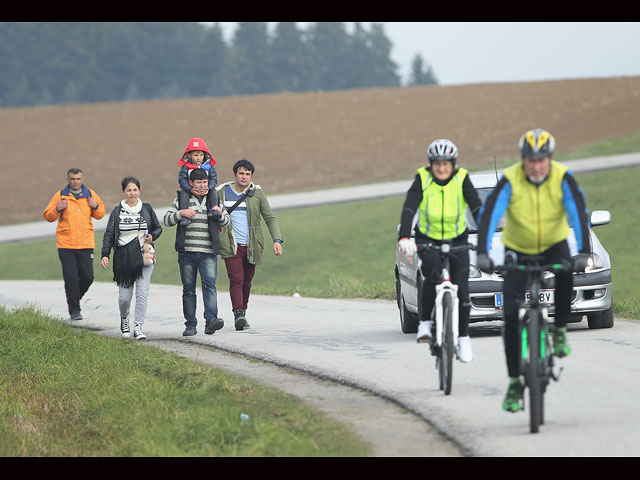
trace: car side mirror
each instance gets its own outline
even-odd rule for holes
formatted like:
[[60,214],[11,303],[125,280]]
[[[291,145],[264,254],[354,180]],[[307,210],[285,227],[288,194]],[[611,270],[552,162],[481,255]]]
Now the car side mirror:
[[598,210],[592,212],[590,216],[590,222],[592,226],[605,225],[610,223],[611,219],[611,215],[609,211],[605,210]]

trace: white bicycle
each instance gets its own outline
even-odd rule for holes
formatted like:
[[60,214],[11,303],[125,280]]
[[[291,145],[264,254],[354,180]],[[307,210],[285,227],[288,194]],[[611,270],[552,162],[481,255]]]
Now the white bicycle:
[[458,342],[458,327],[459,311],[458,286],[451,282],[449,254],[465,250],[473,250],[477,248],[472,244],[454,246],[449,242],[444,242],[440,245],[430,243],[417,245],[418,252],[433,250],[440,253],[442,267],[439,282],[435,287],[436,293],[434,306],[431,314],[432,326],[432,337],[430,343],[431,354],[436,357],[436,368],[438,372],[440,390],[444,390],[445,395],[450,395],[452,387],[453,367],[453,358]]

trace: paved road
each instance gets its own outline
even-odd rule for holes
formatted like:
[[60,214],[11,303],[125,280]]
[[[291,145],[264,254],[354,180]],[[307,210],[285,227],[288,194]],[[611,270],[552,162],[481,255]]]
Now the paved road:
[[[476,324],[471,327],[475,358],[471,364],[455,363],[453,393],[447,397],[439,390],[433,361],[426,345],[415,343],[414,336],[401,333],[396,305],[394,301],[336,300],[255,295],[248,313],[252,329],[237,333],[229,323],[213,336],[204,335],[202,329],[190,342],[244,355],[350,385],[393,401],[427,420],[449,436],[469,456],[640,456],[640,412],[635,401],[640,395],[640,322],[617,319],[613,329],[589,330],[585,322],[570,325],[569,339],[575,353],[560,362],[564,369],[559,383],[550,386],[546,404],[547,423],[536,436],[529,433],[527,413],[507,414],[500,409],[507,382],[499,323]],[[145,331],[149,340],[182,342],[181,287],[152,285]],[[0,304],[15,305],[34,304],[63,319],[67,317],[62,281],[0,281]],[[95,283],[83,301],[84,320],[73,324],[112,336],[119,337],[119,317],[117,309],[117,289],[113,284]],[[219,292],[221,317],[231,310],[227,292]]]
[[[551,385],[546,407],[548,422],[537,436],[529,434],[527,414],[505,414],[499,407],[507,384],[499,324],[486,323],[472,326],[475,360],[469,365],[456,364],[454,370],[454,392],[447,398],[438,390],[434,365],[425,346],[416,344],[412,335],[401,334],[395,302],[383,301],[313,299],[256,295],[252,297],[250,316],[252,328],[245,332],[235,332],[229,325],[211,337],[201,333],[189,340],[195,345],[207,345],[302,371],[376,393],[419,415],[447,434],[466,454],[485,456],[594,456],[636,456],[640,454],[640,411],[632,401],[640,395],[640,331],[638,322],[617,319],[615,329],[590,330],[581,324],[570,326],[574,354],[562,362],[565,368],[560,384]],[[150,341],[184,342],[179,287],[152,285],[146,330]],[[324,191],[273,196],[269,198],[275,210],[323,204],[330,198],[338,202],[403,195],[410,185],[408,181],[335,189],[329,195]],[[0,304],[17,305],[32,303],[62,318],[67,318],[62,282],[30,282],[0,281]],[[76,325],[118,337],[117,287],[110,284],[94,284],[83,302],[85,319]],[[640,165],[640,153],[567,162],[576,173],[602,169]],[[0,227],[0,242],[52,236],[55,232],[55,223],[35,222],[30,224]],[[219,292],[220,312],[231,311],[226,292]]]
[[[374,199],[404,195],[414,179],[410,178],[405,181],[390,182],[297,193],[274,195],[269,196],[270,205],[274,211],[334,203]],[[585,173],[603,169],[622,168],[640,165],[640,153],[631,153],[563,162],[576,173]],[[10,225],[0,226],[0,243],[55,236],[57,222],[50,223],[44,221],[29,222],[18,225]],[[93,222],[97,231],[104,230],[108,218],[107,214],[103,219]],[[163,215],[167,208],[156,208],[159,218]],[[473,172],[474,173],[487,173],[492,171]]]

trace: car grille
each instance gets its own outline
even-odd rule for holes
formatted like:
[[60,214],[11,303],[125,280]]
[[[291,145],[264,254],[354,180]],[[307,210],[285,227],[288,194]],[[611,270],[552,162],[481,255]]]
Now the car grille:
[[471,302],[474,307],[485,308],[494,308],[495,304],[494,296],[492,294],[491,296],[471,297]]

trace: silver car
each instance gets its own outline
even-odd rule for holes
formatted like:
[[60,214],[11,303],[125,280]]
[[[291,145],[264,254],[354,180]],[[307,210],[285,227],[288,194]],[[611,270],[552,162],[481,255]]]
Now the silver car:
[[[574,285],[569,322],[580,322],[586,314],[589,328],[608,328],[614,326],[614,319],[612,301],[612,281],[610,257],[593,230],[589,229],[593,250],[588,266],[585,273],[574,274]],[[424,280],[420,268],[421,262],[417,254],[409,258],[396,247],[396,263],[395,267],[396,287],[396,297],[400,315],[401,330],[405,333],[413,333],[417,332],[421,299],[419,293]],[[469,293],[471,302],[470,323],[485,321],[502,320],[502,276],[496,273],[486,274],[475,267],[476,251],[470,251]],[[497,174],[472,174],[471,179],[483,203],[497,184]],[[550,315],[554,315],[554,275],[547,272],[540,299],[547,304]],[[504,246],[501,241],[504,218],[492,239],[491,258],[496,265],[503,264]],[[610,211],[593,211],[590,216],[591,226],[606,225],[611,221]],[[468,208],[466,214],[470,243],[477,244],[477,226]],[[572,254],[578,254],[573,229],[567,240]]]

